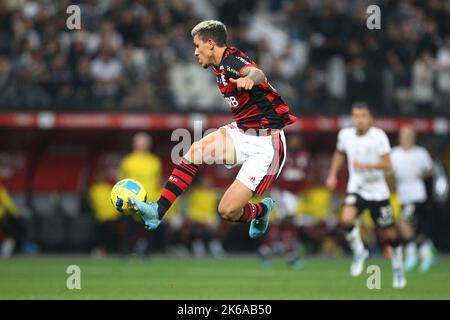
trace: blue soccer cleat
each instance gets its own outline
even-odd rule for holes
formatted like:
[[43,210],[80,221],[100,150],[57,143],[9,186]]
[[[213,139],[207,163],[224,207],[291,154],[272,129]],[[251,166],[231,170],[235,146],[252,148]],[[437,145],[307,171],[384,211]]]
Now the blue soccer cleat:
[[261,216],[258,218],[252,219],[249,230],[249,236],[254,239],[256,239],[262,236],[266,231],[268,227],[270,214],[273,209],[275,205],[275,203],[273,199],[269,197],[268,197],[260,201],[268,208],[265,214]]
[[428,257],[421,262],[420,267],[420,271],[424,273],[424,272],[428,272],[431,267],[436,261],[436,257],[433,255],[430,257]]
[[147,230],[152,230],[156,229],[159,225],[161,221],[158,215],[158,204],[150,202],[148,204],[145,202],[137,200],[135,197],[131,196],[129,199],[131,205],[135,211],[139,214],[144,225]]
[[400,289],[405,287],[407,283],[405,276],[402,268],[397,268],[393,269],[393,288]]
[[301,260],[297,258],[298,259],[294,259],[288,262],[289,266],[293,269],[295,270],[302,269],[304,265],[302,261]]
[[408,272],[414,269],[418,263],[418,260],[417,256],[413,256],[408,258],[407,258],[404,263],[404,270]]

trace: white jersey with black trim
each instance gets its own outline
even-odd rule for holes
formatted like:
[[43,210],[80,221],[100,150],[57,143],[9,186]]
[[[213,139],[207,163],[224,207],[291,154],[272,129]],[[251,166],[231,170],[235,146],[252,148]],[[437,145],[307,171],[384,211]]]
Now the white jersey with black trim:
[[356,160],[363,164],[373,164],[381,161],[383,156],[390,153],[391,148],[388,137],[384,131],[375,127],[371,127],[364,135],[357,135],[356,130],[354,127],[341,129],[338,135],[337,144],[337,150],[346,154],[348,163],[349,175],[349,180],[347,186],[347,193],[354,193],[359,195],[365,199],[371,201],[381,201],[390,198],[390,192],[385,179],[384,171],[379,169],[363,170],[355,170],[353,163]]
[[402,204],[409,204],[417,202],[422,202],[426,201],[427,196],[424,182],[422,178],[423,174],[433,169],[433,161],[429,153],[425,148],[418,146],[414,146],[407,150],[406,150],[399,146],[392,149],[391,160],[396,180],[396,189],[399,199]]

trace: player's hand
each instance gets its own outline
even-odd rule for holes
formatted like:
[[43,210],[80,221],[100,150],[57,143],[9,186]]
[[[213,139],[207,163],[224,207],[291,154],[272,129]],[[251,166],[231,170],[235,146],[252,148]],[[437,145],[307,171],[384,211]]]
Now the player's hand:
[[243,77],[236,79],[231,78],[228,80],[232,83],[235,83],[238,90],[250,90],[252,89],[254,85],[254,81],[247,77]]
[[329,188],[332,192],[336,187],[337,183],[337,178],[334,176],[329,176],[326,181],[326,185],[328,189]]

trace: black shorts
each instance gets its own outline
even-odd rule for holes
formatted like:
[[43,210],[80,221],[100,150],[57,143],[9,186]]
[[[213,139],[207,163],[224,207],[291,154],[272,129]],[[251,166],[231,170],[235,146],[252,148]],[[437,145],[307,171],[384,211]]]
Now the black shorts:
[[357,194],[352,193],[346,195],[345,201],[345,205],[349,205],[357,207],[357,214],[359,215],[366,209],[368,209],[373,220],[377,227],[383,228],[387,228],[392,227],[395,223],[393,212],[392,208],[390,204],[389,199],[379,201],[367,200]]
[[428,232],[429,218],[427,206],[425,202],[415,202],[417,203],[405,204],[401,204],[401,219],[405,220],[409,222],[414,225],[416,229],[419,233],[423,233],[427,234]]

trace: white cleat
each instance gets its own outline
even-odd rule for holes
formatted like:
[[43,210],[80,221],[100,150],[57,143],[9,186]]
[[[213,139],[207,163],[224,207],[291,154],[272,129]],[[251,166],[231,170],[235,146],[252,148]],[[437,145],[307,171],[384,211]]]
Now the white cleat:
[[399,268],[395,269],[393,269],[393,288],[400,289],[405,287],[407,283],[404,274],[403,270]]
[[351,276],[356,277],[360,275],[363,271],[364,267],[364,263],[366,259],[367,259],[369,255],[369,251],[365,249],[362,253],[354,255],[350,271]]

